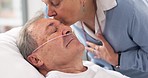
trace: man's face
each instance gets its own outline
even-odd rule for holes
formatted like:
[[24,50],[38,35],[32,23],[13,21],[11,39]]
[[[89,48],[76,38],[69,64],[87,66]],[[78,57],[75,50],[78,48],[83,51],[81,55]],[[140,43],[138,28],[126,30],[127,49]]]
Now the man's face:
[[70,25],[80,20],[82,16],[83,12],[82,7],[82,1],[84,0],[42,0],[48,7],[48,14],[49,16],[53,16],[53,17],[66,25]]
[[[46,66],[50,66],[52,64],[58,64],[56,65],[64,64],[68,64],[69,62],[81,60],[84,48],[84,47],[78,40],[74,34],[72,34],[71,28],[69,26],[65,26],[65,25],[56,20],[50,19],[44,19],[44,18],[39,20],[30,26],[28,30],[31,32],[32,37],[36,40],[38,45],[40,46],[41,45],[47,41],[59,36],[61,37],[58,38],[49,42],[40,48],[35,53],[39,55],[39,58],[43,61]],[[65,35],[65,36],[61,36],[62,35]],[[65,34],[70,34],[68,35]]]

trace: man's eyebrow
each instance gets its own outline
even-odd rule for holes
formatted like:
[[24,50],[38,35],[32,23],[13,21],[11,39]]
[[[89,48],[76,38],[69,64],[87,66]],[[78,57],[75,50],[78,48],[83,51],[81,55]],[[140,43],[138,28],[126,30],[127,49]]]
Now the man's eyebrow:
[[49,24],[47,25],[50,26],[51,26],[55,23],[51,23]]
[[48,27],[49,23],[45,22],[47,23],[42,24],[45,26],[45,30],[47,30],[49,26]]
[[49,28],[50,27],[55,23],[49,22],[48,22],[44,25],[46,25],[45,30],[47,31]]
[[39,26],[44,26],[49,24],[43,23],[41,25],[41,22]]

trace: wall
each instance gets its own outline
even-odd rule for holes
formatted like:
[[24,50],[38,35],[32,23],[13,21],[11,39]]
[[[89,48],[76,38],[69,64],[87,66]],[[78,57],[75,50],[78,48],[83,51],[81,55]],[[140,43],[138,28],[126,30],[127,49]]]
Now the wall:
[[28,19],[30,19],[38,10],[43,9],[43,7],[46,5],[41,1],[43,0],[29,0],[27,1],[28,7]]

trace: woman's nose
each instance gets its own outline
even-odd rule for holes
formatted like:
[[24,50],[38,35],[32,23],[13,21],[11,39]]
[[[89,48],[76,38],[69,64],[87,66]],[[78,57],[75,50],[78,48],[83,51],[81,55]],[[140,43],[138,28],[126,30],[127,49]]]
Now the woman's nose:
[[48,15],[49,17],[53,17],[57,15],[56,11],[51,7],[48,7]]

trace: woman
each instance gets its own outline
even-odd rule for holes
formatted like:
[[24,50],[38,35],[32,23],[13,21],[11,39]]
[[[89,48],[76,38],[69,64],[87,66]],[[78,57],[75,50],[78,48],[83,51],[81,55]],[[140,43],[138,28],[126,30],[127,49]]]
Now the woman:
[[[148,5],[148,1],[146,0],[42,0],[48,7],[48,16],[53,17],[58,20],[67,25],[72,25],[72,27],[77,36],[82,43],[86,46],[90,46],[85,48],[89,51],[88,55],[92,61],[100,65],[102,65],[106,67],[111,68],[111,66],[109,65],[116,66],[120,66],[120,69],[128,70],[131,69],[138,70],[144,72],[148,72],[148,41],[147,42],[148,36]],[[99,42],[101,41],[102,43]]]

